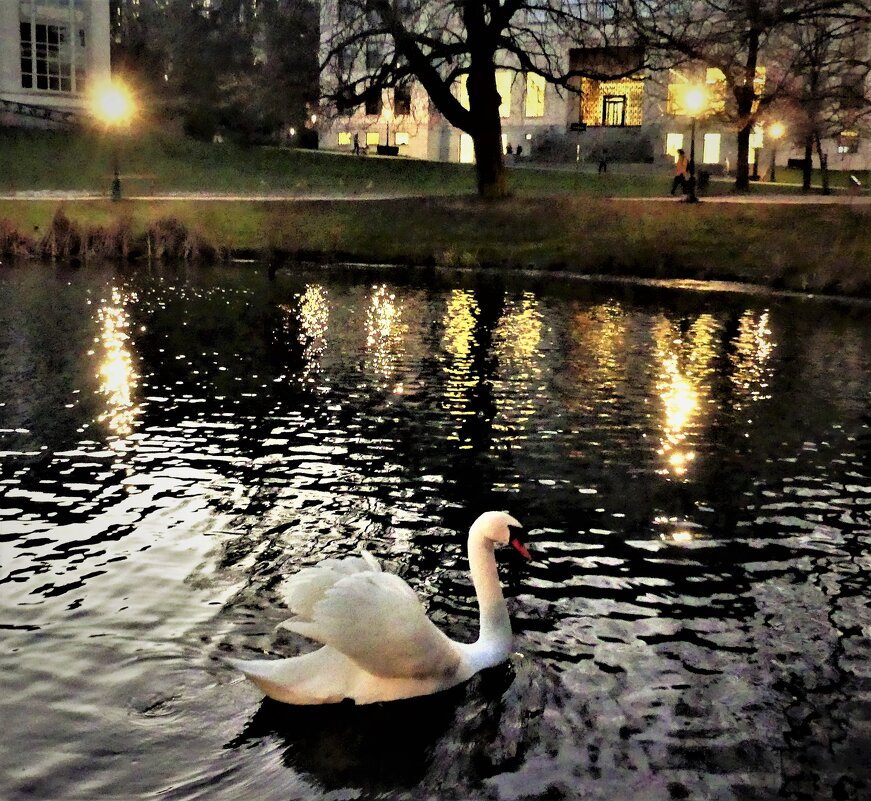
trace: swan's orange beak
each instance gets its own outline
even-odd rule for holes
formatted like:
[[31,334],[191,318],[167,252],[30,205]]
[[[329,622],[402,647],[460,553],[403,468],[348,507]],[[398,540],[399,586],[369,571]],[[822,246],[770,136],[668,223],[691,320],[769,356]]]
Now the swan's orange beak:
[[523,543],[517,538],[510,538],[510,544],[526,559],[531,561],[531,556],[529,552]]

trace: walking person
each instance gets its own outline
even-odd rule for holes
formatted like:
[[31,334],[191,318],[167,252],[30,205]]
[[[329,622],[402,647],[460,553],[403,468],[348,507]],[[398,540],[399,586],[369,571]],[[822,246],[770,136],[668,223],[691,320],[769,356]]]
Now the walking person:
[[359,134],[355,132],[353,138],[353,155],[359,155],[360,151]]
[[688,162],[684,149],[677,149],[678,156],[675,164],[674,177],[671,189],[670,194],[674,195],[676,189],[680,186],[682,193],[686,194],[689,176],[688,169]]

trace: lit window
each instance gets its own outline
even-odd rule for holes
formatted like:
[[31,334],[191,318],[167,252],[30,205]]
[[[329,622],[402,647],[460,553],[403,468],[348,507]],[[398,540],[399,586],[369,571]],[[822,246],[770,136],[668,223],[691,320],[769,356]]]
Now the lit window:
[[380,136],[378,132],[374,131],[370,131],[366,133],[366,146],[377,146],[380,142]]
[[842,131],[838,140],[838,154],[854,154],[859,152],[859,136],[857,131]]
[[535,118],[544,116],[544,103],[545,87],[546,83],[544,78],[538,74],[528,73],[526,77],[526,87],[525,116],[529,118]]
[[626,105],[626,97],[623,95],[607,95],[603,97],[603,109],[602,118],[604,126],[616,126],[621,127],[625,125]]
[[715,85],[725,81],[725,74],[718,68],[707,68],[706,73],[706,83],[710,85]]
[[462,133],[460,137],[459,159],[460,163],[474,163],[475,159],[474,152],[474,144],[472,138],[469,134]]
[[749,148],[752,150],[762,148],[764,143],[764,133],[761,125],[756,125],[751,133],[749,137]]
[[703,163],[708,164],[712,164],[719,163],[720,159],[721,133],[705,133],[703,140]]
[[396,132],[394,137],[395,145],[408,145],[410,141],[410,136],[408,132]]
[[499,114],[501,118],[509,118],[511,110],[511,95],[513,79],[513,73],[507,70],[497,70],[496,75],[496,87],[501,99],[499,110]]
[[678,150],[683,148],[684,135],[681,133],[667,133],[666,138],[666,153],[673,158],[676,159]]
[[642,80],[628,78],[612,81],[600,81],[581,79],[581,122],[590,125],[614,125],[637,126],[642,125],[644,85]]
[[338,146],[350,146],[352,143],[352,138],[350,132],[338,132]]
[[458,77],[457,83],[455,85],[454,93],[457,100],[465,109],[469,110],[469,99],[467,87],[467,80],[468,76],[463,74]]

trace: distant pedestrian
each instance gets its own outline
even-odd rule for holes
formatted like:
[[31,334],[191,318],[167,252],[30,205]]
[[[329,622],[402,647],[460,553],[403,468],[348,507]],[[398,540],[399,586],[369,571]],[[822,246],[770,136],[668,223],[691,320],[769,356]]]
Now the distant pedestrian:
[[676,189],[680,186],[682,193],[686,193],[687,189],[689,176],[688,171],[688,162],[684,149],[678,149],[677,154],[677,158],[675,164],[674,176],[670,194],[674,195]]
[[521,159],[523,151],[522,145],[518,144],[516,148],[516,155],[515,160],[518,161]]
[[512,146],[509,142],[507,145],[506,152],[507,155],[512,155],[514,151]]
[[360,149],[359,134],[355,132],[353,138],[353,155],[360,155]]
[[598,173],[601,174],[607,172],[607,148],[603,148],[601,151],[598,169]]

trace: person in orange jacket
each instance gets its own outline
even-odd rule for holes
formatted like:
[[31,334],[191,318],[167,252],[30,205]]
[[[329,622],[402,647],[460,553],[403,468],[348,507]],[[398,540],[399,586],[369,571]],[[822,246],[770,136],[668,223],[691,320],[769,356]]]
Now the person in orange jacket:
[[675,163],[674,177],[670,194],[674,195],[676,189],[680,186],[682,192],[686,194],[687,188],[687,182],[689,177],[688,170],[688,162],[684,149],[677,149],[678,156]]

